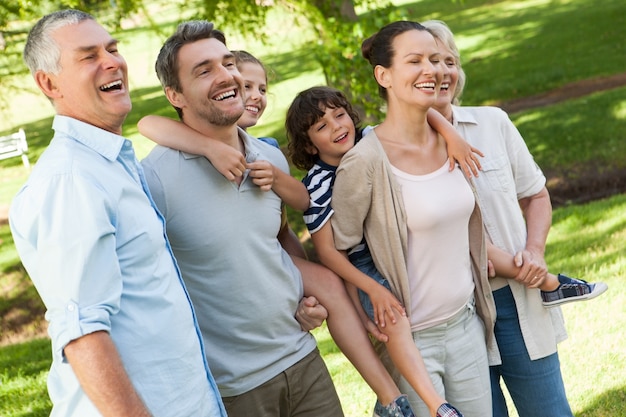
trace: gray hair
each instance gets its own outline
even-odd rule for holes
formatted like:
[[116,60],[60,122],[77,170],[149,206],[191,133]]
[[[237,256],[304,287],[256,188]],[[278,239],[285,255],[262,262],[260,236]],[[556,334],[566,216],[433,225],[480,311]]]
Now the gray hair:
[[464,89],[466,81],[466,76],[461,64],[460,53],[454,39],[454,36],[447,24],[440,20],[430,20],[421,23],[433,34],[436,40],[441,42],[452,52],[459,74],[459,78],[453,97],[452,104],[456,105],[460,105],[460,98]]
[[86,20],[95,20],[93,16],[87,13],[78,10],[66,9],[49,14],[41,18],[29,32],[23,55],[24,60],[30,71],[33,75],[40,70],[47,73],[57,74],[61,71],[60,62],[60,58],[61,52],[59,46],[52,37],[52,33],[59,29],[68,25],[77,24]]

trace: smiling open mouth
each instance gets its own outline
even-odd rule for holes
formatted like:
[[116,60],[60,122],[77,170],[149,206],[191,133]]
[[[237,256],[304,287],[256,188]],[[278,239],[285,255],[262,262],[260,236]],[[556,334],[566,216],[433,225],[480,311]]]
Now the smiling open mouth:
[[346,138],[348,134],[346,133],[342,135],[334,140],[333,142],[336,143]]
[[415,84],[415,87],[421,89],[433,89],[433,91],[435,87],[435,83],[429,82],[423,82],[425,83],[421,83]]
[[103,85],[99,87],[100,90],[105,92],[110,91],[117,90],[121,90],[122,88],[122,82],[121,80],[117,80]]
[[236,96],[236,90],[232,90],[225,92],[213,98],[214,100],[218,101],[222,101],[227,99],[232,98]]

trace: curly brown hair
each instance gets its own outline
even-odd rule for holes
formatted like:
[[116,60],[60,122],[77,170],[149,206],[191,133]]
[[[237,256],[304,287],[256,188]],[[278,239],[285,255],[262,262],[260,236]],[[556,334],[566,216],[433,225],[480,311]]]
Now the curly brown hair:
[[288,155],[291,161],[296,167],[308,171],[318,161],[318,155],[311,153],[310,149],[314,146],[307,133],[310,127],[324,116],[326,109],[344,108],[352,120],[357,131],[359,130],[360,118],[344,94],[340,90],[325,86],[316,86],[300,92],[292,102],[287,112],[285,126],[288,139]]

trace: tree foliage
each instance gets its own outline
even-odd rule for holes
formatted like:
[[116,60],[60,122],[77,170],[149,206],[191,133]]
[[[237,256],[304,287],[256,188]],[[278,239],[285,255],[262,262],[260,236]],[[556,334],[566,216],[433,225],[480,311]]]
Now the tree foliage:
[[[268,12],[277,7],[284,9],[305,32],[312,34],[312,39],[307,44],[312,56],[323,69],[327,84],[338,88],[345,92],[364,116],[378,118],[380,102],[372,95],[377,90],[368,64],[360,55],[360,42],[389,21],[401,18],[389,0],[187,0],[181,5],[192,18],[212,20],[220,28],[237,31],[243,35],[257,39],[264,37],[258,30],[266,25]],[[63,8],[75,8],[90,12],[107,25],[120,27],[121,20],[155,3],[155,0],[18,0],[14,2],[1,2],[0,8],[0,91],[5,92],[11,87],[10,75],[27,71],[21,62],[21,52],[28,27],[16,25],[15,22],[29,22],[49,12]]]
[[[404,18],[389,0],[206,0],[196,0],[198,5],[196,17],[212,20],[220,27],[230,28],[243,34],[257,38],[264,35],[258,33],[258,28],[263,27],[266,22],[267,14],[272,7],[282,7],[289,15],[294,17],[296,23],[313,36],[306,46],[311,49],[311,55],[319,64],[323,70],[327,84],[344,91],[365,119],[379,120],[381,116],[380,108],[382,103],[376,95],[377,89],[370,65],[361,57],[360,46],[362,41],[390,21]],[[357,10],[365,11],[358,14]]]

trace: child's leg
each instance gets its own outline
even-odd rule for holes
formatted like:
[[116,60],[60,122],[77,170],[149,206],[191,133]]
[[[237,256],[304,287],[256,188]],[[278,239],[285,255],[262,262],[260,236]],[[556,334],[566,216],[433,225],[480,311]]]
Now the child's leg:
[[[436,391],[419,350],[414,342],[408,318],[399,312],[394,310],[396,323],[389,322],[385,328],[378,329],[388,337],[386,347],[393,364],[427,406],[432,417],[436,416],[439,408],[445,403],[445,399]],[[390,290],[389,282],[378,272],[370,255],[362,254],[356,259],[350,259],[354,266],[386,288]],[[359,299],[364,311],[369,315],[370,321],[373,317],[373,306],[367,294],[359,290]],[[461,415],[457,412],[453,413],[453,406],[447,415],[455,416]]]
[[[607,285],[601,282],[593,283],[589,283],[585,281],[568,277],[562,274],[556,275],[548,272],[547,277],[539,287],[544,306],[551,307],[574,301],[582,301],[594,298],[606,291]],[[512,279],[518,274],[521,268],[515,265],[513,256],[490,243],[488,245],[488,257],[492,262],[498,276]]]
[[392,361],[398,370],[428,407],[432,416],[436,415],[436,411],[442,404],[446,402],[435,389],[433,385],[420,352],[413,339],[409,321],[406,316],[401,316],[398,312],[394,311],[397,320],[395,324],[390,323],[382,330],[389,338],[386,347]]
[[305,296],[315,296],[318,300],[328,311],[327,325],[331,335],[340,349],[355,367],[375,393],[382,404],[390,404],[400,395],[400,391],[376,354],[368,335],[347,293],[342,280],[330,270],[318,264],[294,257],[294,262],[302,274]]

